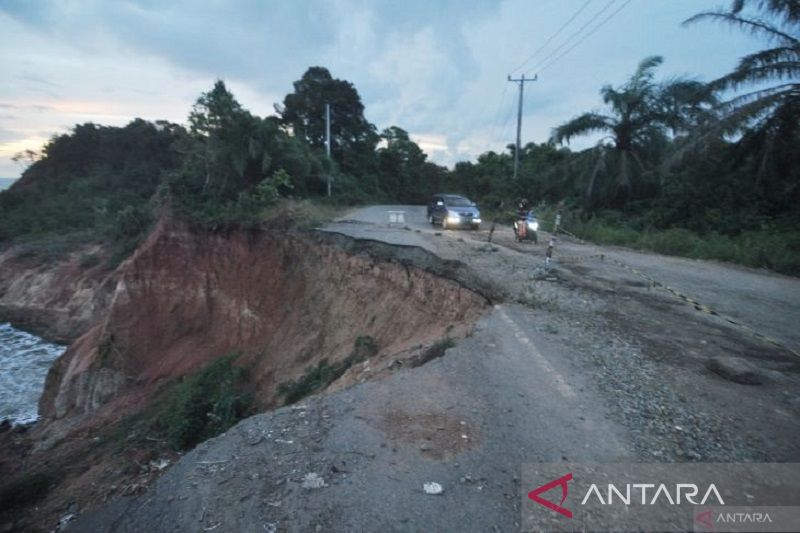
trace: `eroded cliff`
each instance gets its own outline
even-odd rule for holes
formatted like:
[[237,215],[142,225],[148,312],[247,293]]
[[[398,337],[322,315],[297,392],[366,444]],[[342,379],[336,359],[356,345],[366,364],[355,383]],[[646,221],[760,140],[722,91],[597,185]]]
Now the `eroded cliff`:
[[24,246],[11,247],[0,253],[0,321],[6,321],[55,342],[68,343],[82,335],[100,318],[107,308],[114,286],[114,271],[108,267],[107,253],[101,245],[86,244],[78,247],[73,252],[53,258],[37,253],[33,253]]
[[421,251],[382,250],[378,243],[359,243],[338,235],[269,229],[193,229],[184,223],[162,221],[136,253],[117,270],[115,287],[108,310],[88,332],[76,341],[51,369],[39,409],[46,421],[84,416],[103,408],[107,411],[129,410],[147,399],[147,391],[165,381],[191,373],[211,361],[235,351],[242,354],[237,363],[248,368],[259,405],[264,409],[278,403],[278,386],[301,375],[304,370],[324,359],[334,362],[346,358],[358,337],[372,337],[383,359],[403,353],[446,336],[454,326],[470,323],[484,310],[487,299],[461,284],[457,267],[431,256],[412,258],[407,254],[427,254]]

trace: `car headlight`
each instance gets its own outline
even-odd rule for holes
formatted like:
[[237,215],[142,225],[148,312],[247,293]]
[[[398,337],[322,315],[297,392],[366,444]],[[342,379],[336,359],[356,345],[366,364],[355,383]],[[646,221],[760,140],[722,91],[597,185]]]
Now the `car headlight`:
[[529,221],[528,224],[528,228],[532,230],[533,231],[538,231],[538,227],[539,227],[538,221]]

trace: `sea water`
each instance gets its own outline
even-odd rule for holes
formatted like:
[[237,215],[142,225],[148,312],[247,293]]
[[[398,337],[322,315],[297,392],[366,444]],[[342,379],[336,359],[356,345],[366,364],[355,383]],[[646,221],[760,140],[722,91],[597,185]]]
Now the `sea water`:
[[38,401],[43,391],[46,375],[53,361],[65,351],[65,347],[47,342],[36,336],[16,329],[7,324],[0,323],[0,421],[7,419],[14,424],[23,424],[35,421],[38,417]]

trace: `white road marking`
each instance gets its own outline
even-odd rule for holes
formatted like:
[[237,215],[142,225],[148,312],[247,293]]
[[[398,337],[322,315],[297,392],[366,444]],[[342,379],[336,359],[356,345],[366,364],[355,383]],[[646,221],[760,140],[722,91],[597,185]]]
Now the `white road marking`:
[[497,305],[495,307],[501,318],[508,324],[517,340],[524,346],[528,348],[533,359],[554,384],[559,393],[566,398],[576,398],[576,394],[561,374],[559,374],[539,351],[530,339],[507,313],[504,307]]

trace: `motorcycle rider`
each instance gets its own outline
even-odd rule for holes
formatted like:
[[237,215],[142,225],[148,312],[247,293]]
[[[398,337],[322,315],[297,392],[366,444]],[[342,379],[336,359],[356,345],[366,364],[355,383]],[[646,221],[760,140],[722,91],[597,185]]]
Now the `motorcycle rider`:
[[528,212],[529,214],[530,208],[529,204],[528,199],[522,198],[519,203],[517,213],[517,220],[527,220]]
[[519,201],[516,216],[516,223],[515,227],[518,240],[521,240],[525,238],[527,231],[527,221],[530,208],[528,200],[524,198]]

